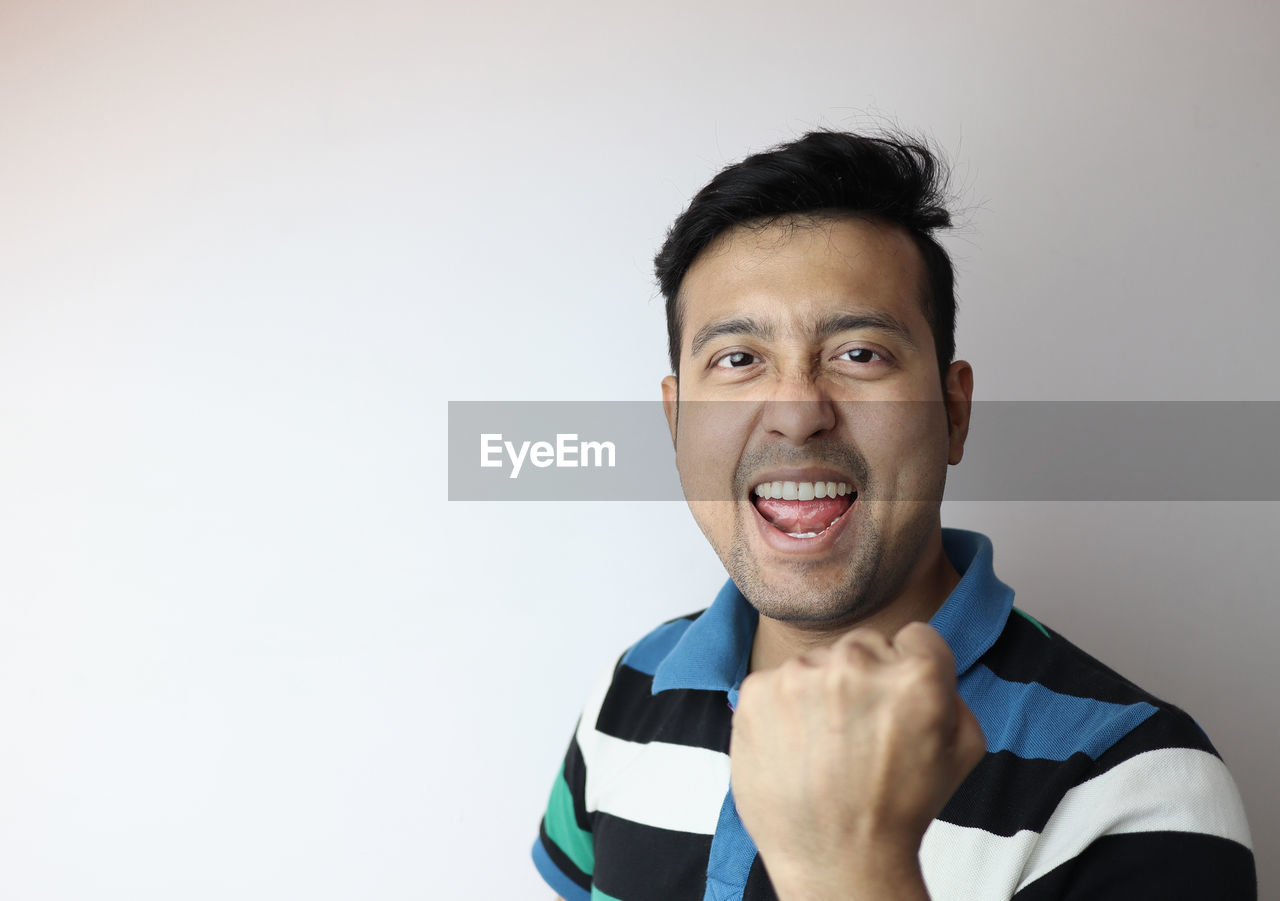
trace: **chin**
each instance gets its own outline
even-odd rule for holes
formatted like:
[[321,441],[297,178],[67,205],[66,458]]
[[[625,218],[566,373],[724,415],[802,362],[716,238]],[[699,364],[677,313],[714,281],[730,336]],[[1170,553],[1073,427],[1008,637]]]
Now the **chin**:
[[866,580],[850,576],[848,561],[841,567],[796,563],[790,563],[765,569],[741,547],[725,562],[732,579],[755,609],[762,615],[774,620],[800,625],[819,625],[843,623],[864,618],[877,609],[874,600],[867,597]]

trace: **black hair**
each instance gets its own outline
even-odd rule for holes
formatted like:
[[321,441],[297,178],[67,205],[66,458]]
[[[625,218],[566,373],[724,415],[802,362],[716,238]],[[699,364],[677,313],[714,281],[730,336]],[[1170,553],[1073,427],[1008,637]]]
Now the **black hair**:
[[718,173],[695,197],[675,221],[654,261],[659,288],[665,297],[671,371],[678,376],[683,318],[678,296],[683,277],[700,253],[722,234],[738,225],[764,225],[783,217],[802,215],[837,218],[846,216],[874,218],[904,228],[922,254],[927,274],[926,296],[920,299],[932,331],[942,381],[954,356],[955,304],[953,267],[946,251],[933,236],[934,230],[951,226],[951,217],[945,206],[948,172],[944,162],[921,141],[897,136],[866,136],[834,131],[813,131],[796,140],[750,156]]

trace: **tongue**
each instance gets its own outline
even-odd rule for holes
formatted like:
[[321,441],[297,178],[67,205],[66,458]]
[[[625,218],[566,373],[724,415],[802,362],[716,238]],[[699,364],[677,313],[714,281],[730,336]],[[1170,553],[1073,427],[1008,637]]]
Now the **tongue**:
[[807,501],[775,499],[756,499],[756,506],[763,517],[775,527],[785,532],[793,533],[822,532],[852,505],[854,495],[845,495],[834,498],[826,498]]

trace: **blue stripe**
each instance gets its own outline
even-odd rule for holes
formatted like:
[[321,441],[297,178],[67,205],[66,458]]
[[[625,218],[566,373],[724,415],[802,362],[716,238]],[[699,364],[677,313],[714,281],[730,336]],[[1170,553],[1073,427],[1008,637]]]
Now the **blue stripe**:
[[566,901],[590,901],[590,892],[583,889],[574,882],[559,869],[550,858],[540,839],[535,840],[532,851],[533,862],[540,874],[550,887],[560,895]]
[[978,719],[986,736],[988,752],[1009,751],[1021,758],[1062,761],[1076,753],[1084,753],[1094,760],[1157,711],[1145,701],[1126,705],[1058,693],[1038,683],[1023,683],[1004,680],[984,665],[978,664],[961,677],[958,690]]
[[622,663],[647,675],[653,675],[659,665],[667,656],[679,641],[691,624],[691,620],[681,619],[659,626],[634,645],[625,653]]
[[739,818],[731,789],[726,794],[718,820],[709,855],[704,901],[741,901],[752,864],[758,851]]

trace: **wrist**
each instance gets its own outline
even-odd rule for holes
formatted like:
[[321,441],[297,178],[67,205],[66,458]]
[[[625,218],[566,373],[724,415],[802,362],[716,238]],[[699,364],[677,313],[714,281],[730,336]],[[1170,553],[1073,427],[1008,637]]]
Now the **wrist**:
[[838,860],[823,862],[804,861],[783,856],[763,857],[764,865],[780,901],[883,901],[915,901],[928,898],[916,848],[880,847],[840,856]]

